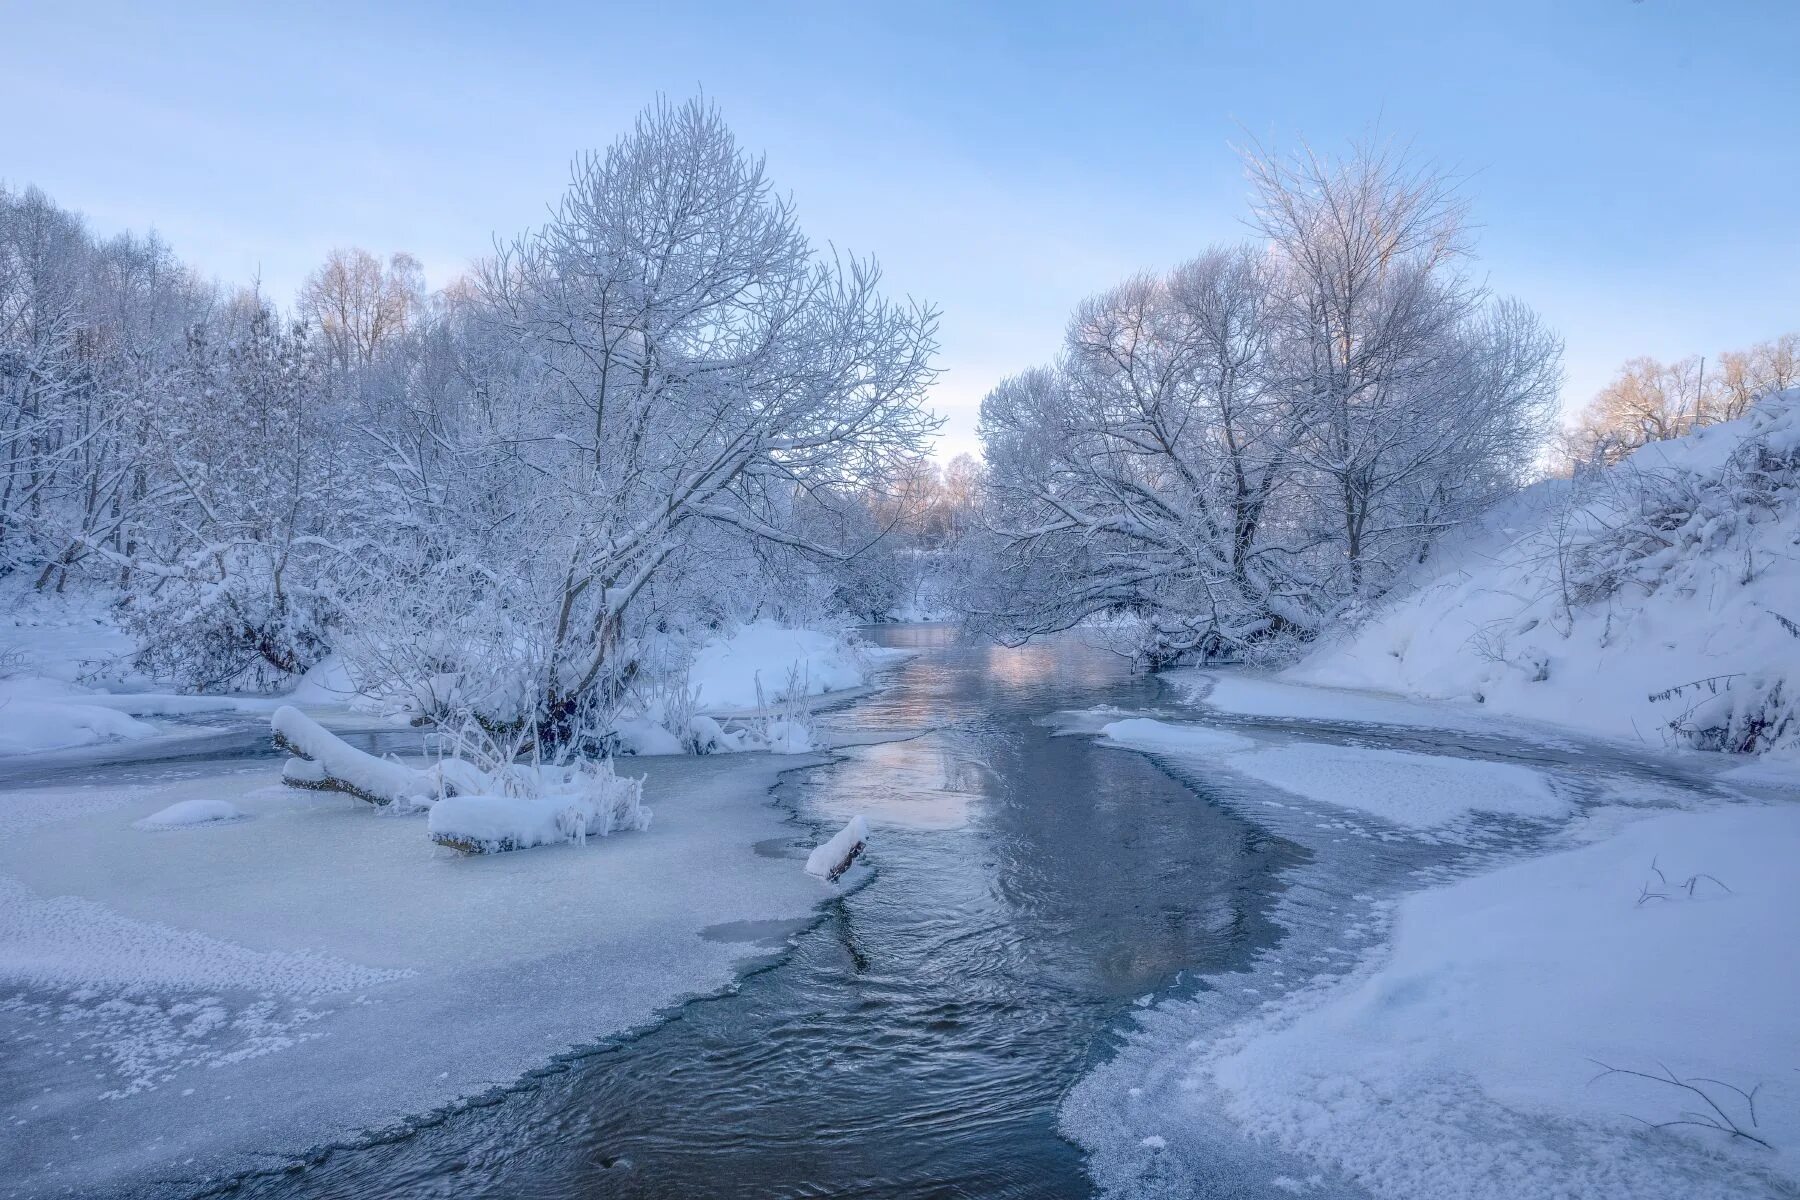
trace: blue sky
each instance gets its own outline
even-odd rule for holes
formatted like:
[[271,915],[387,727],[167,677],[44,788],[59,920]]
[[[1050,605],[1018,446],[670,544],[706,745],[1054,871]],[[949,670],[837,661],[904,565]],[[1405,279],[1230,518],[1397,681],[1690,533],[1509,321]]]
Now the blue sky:
[[1505,3],[877,4],[547,4],[396,6],[22,4],[0,0],[0,181],[41,186],[104,232],[155,227],[200,270],[287,298],[333,245],[412,250],[440,284],[502,234],[536,221],[562,188],[573,153],[607,144],[655,94],[707,91],[797,204],[810,234],[883,260],[891,286],[942,306],[945,373],[933,401],[950,420],[941,453],[974,448],[974,406],[998,377],[1052,355],[1071,306],[1133,271],[1178,263],[1214,240],[1242,238],[1245,186],[1232,146],[1249,138],[1332,147],[1374,129],[1466,174],[1489,282],[1535,305],[1567,339],[1568,402],[1585,400],[1626,356],[1714,353],[1800,326],[1800,0],[1511,0]]

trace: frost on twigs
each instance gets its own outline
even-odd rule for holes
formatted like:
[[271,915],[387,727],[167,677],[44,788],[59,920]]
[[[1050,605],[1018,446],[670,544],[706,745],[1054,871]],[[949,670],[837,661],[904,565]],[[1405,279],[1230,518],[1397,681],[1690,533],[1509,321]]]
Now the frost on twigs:
[[812,851],[808,858],[805,869],[807,873],[834,882],[842,876],[865,850],[869,836],[869,830],[865,817],[858,815],[852,818],[841,831]]

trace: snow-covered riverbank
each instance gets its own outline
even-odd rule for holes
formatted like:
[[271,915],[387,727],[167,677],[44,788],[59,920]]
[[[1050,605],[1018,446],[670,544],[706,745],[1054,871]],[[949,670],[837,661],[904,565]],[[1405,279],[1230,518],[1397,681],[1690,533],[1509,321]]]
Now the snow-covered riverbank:
[[[1243,1138],[1257,1148],[1249,1166],[1270,1195],[1356,1192],[1414,1198],[1624,1195],[1667,1198],[1787,1196],[1800,1181],[1800,1022],[1794,1015],[1800,968],[1784,950],[1800,920],[1793,864],[1800,853],[1800,793],[1765,787],[1757,799],[1704,780],[1733,778],[1716,756],[1686,756],[1694,775],[1672,760],[1661,784],[1652,752],[1642,779],[1467,760],[1458,744],[1482,723],[1468,711],[1223,675],[1184,674],[1173,690],[1224,716],[1227,727],[1128,717],[1099,726],[1107,742],[1153,754],[1182,774],[1243,780],[1233,793],[1277,831],[1318,852],[1291,876],[1285,944],[1249,975],[1146,1011],[1121,1052],[1077,1087],[1064,1109],[1063,1128],[1089,1148],[1096,1177],[1112,1195],[1260,1194],[1206,1189]],[[1581,760],[1633,752],[1581,747],[1504,722],[1488,724],[1489,754]],[[1396,880],[1367,879],[1337,847],[1346,835],[1417,850],[1420,866]],[[1420,730],[1448,727],[1442,757],[1343,744],[1345,728]],[[1575,818],[1519,839],[1505,834],[1507,820],[1551,821],[1562,811]]]
[[[747,965],[779,948],[833,889],[802,870],[818,831],[800,826],[768,797],[781,772],[823,761],[819,753],[664,755],[626,759],[621,772],[643,777],[656,822],[649,832],[472,859],[431,845],[422,813],[391,813],[341,794],[283,787],[278,757],[135,765],[113,760],[84,782],[28,784],[0,792],[0,1026],[10,1051],[0,1073],[0,1196],[183,1193],[210,1179],[504,1087],[558,1055],[629,1031],[685,998],[730,987]],[[729,700],[754,695],[757,676],[799,667],[814,695],[863,687],[896,655],[851,655],[834,638],[756,629],[743,646],[715,651],[705,679]],[[312,710],[337,726],[355,723],[342,707]],[[54,755],[78,779],[84,749]]]

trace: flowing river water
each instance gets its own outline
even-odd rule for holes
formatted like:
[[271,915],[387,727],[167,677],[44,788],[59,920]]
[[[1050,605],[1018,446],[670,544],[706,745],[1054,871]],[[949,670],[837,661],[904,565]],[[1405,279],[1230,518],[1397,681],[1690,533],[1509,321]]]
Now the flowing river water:
[[[687,1002],[653,1027],[560,1061],[505,1092],[359,1145],[318,1150],[284,1171],[238,1179],[229,1194],[272,1197],[1081,1196],[1096,1190],[1084,1148],[1063,1135],[1097,1105],[1064,1111],[1072,1086],[1123,1047],[1136,1017],[1157,999],[1294,987],[1312,973],[1346,969],[1371,935],[1352,910],[1375,893],[1399,891],[1426,873],[1528,848],[1538,833],[1500,823],[1474,839],[1386,838],[1233,792],[1230,782],[1098,743],[1052,717],[1072,709],[1168,710],[1161,684],[1071,637],[1012,650],[963,641],[941,626],[878,628],[878,641],[919,651],[876,692],[826,719],[846,749],[828,765],[789,774],[776,797],[810,830],[828,830],[862,811],[876,828],[869,861],[805,928],[718,929],[716,936],[764,942],[767,956],[728,994]],[[1302,736],[1531,763],[1565,772],[1579,791],[1621,775],[1667,772],[1575,744],[1311,723]],[[1272,1156],[1221,1137],[1199,1190],[1212,1196],[1271,1195]],[[1270,736],[1295,736],[1290,722],[1236,722]],[[1325,1180],[1314,1194],[1354,1194]]]

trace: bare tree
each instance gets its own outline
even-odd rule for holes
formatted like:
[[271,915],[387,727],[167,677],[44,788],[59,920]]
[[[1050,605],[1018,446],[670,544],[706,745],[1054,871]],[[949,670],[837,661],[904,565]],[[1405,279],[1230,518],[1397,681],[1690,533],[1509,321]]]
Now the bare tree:
[[1149,659],[1246,654],[1309,638],[1337,613],[1378,593],[1439,534],[1522,481],[1542,436],[1558,383],[1560,345],[1521,304],[1494,300],[1462,274],[1466,248],[1461,206],[1440,175],[1360,148],[1343,162],[1264,156],[1249,160],[1264,246],[1215,249],[1165,276],[1140,276],[1083,304],[1072,318],[1059,364],[1007,379],[983,403],[988,567],[971,560],[961,602],[980,623],[1009,641],[1068,626],[1100,612],[1132,615],[1145,626],[1140,652]]
[[680,588],[685,572],[728,567],[729,559],[694,557],[705,528],[830,558],[846,551],[813,541],[791,520],[798,497],[828,498],[917,455],[937,423],[919,405],[933,371],[935,313],[884,299],[873,262],[816,255],[756,160],[743,153],[715,108],[693,101],[656,105],[609,151],[577,161],[570,188],[549,223],[510,242],[479,274],[478,343],[491,347],[470,357],[471,405],[444,431],[471,494],[491,496],[504,543],[485,533],[429,565],[463,579],[420,586],[418,597],[427,605],[480,592],[489,611],[504,618],[532,681],[521,714],[549,738],[567,738],[584,712],[611,702],[639,669],[632,618],[652,596]]
[[367,365],[417,317],[424,304],[423,272],[417,259],[403,251],[393,254],[385,264],[363,248],[335,249],[303,285],[297,302],[301,314],[316,326],[339,367]]

